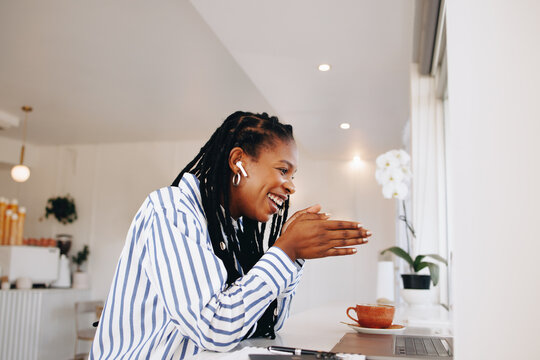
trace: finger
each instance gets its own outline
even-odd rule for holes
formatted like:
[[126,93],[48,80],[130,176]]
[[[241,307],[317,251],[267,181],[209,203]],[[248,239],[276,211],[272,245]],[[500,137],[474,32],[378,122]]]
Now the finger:
[[286,221],[282,228],[282,234],[287,228],[287,227],[301,215],[305,213],[318,213],[321,209],[321,205],[317,204],[316,204],[302,210],[300,210],[296,212]]
[[363,238],[367,238],[369,235],[366,234],[370,231],[363,230],[365,229],[349,230],[344,230],[340,229],[338,230],[327,230],[324,235],[324,238],[330,240],[348,239]]
[[315,204],[305,209],[300,211],[300,212],[304,211],[310,213],[316,213],[320,212],[321,208],[322,208],[320,204]]
[[327,255],[325,256],[337,256],[352,255],[356,253],[357,252],[356,248],[330,248],[326,253]]
[[299,214],[295,217],[297,218],[291,218],[287,221],[283,227],[282,232],[283,233],[286,231],[287,227],[291,225],[294,221],[319,220],[327,220],[330,216],[330,214],[322,213],[310,213],[304,212],[306,213]]
[[331,248],[343,248],[352,246],[361,245],[368,243],[368,240],[364,238],[357,238],[353,239],[342,239],[332,240],[327,243],[330,249]]
[[351,221],[335,220],[330,220],[325,222],[325,228],[330,230],[347,229],[359,229],[363,227],[364,226],[360,223]]
[[320,212],[321,208],[321,206],[320,204],[316,204],[306,208],[298,211],[291,217],[296,217],[304,213],[316,213]]
[[[317,220],[321,220],[326,221],[330,216],[330,214],[326,213],[306,213],[299,215],[298,220],[307,221]],[[322,226],[322,229],[325,229],[325,226]]]
[[364,227],[362,224],[360,228],[363,229],[364,237],[370,237],[372,234],[372,232]]

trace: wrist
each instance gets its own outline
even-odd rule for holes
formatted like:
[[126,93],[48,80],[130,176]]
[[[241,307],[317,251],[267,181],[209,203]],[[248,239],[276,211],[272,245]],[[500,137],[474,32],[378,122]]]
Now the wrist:
[[279,241],[283,238],[280,237],[274,244],[273,246],[277,247],[283,251],[291,260],[293,262],[295,262],[297,258],[296,255],[296,254],[293,248],[287,246],[287,244],[283,241]]

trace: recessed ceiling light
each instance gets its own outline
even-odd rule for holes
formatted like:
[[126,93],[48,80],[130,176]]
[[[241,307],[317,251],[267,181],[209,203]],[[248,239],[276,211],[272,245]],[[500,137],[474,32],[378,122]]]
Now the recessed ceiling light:
[[341,123],[340,126],[341,129],[348,129],[350,128],[350,124],[348,123]]
[[326,72],[324,71],[329,71],[330,69],[330,65],[328,64],[323,64],[319,65],[318,69],[321,71]]

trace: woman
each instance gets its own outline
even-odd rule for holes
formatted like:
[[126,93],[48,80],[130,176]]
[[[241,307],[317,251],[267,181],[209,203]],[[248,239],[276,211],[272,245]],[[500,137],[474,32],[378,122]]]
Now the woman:
[[[302,272],[304,259],[353,254],[357,250],[351,246],[365,243],[370,233],[355,222],[329,220],[317,205],[296,213],[286,222],[290,196],[295,192],[293,178],[297,165],[297,153],[291,126],[280,123],[277,118],[262,114],[236,112],[228,117],[201,149],[199,153],[180,173],[171,186],[152,192],[141,207],[131,224],[93,344],[89,359],[137,359],[141,358],[185,359],[203,350],[228,351],[246,337],[262,336],[273,338],[288,315],[290,302]],[[265,224],[272,217],[270,231],[265,235]]]

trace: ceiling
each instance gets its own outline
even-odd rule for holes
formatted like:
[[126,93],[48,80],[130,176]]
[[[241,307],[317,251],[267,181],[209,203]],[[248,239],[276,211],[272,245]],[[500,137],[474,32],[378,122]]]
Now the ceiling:
[[[35,108],[28,121],[28,141],[39,145],[56,145],[196,139],[205,140],[229,113],[238,110],[273,113],[294,126],[297,142],[309,154],[325,159],[350,159],[354,154],[370,160],[390,148],[400,146],[402,130],[409,116],[409,65],[411,61],[414,8],[414,0],[226,0],[166,0],[155,2],[140,0],[105,1],[33,0],[5,1],[0,1],[0,110],[22,118],[21,105],[28,104]],[[21,138],[21,128],[0,131],[0,137]],[[324,73],[317,70],[319,63],[329,63],[333,69]],[[346,131],[339,129],[340,122],[350,122],[351,129]]]

